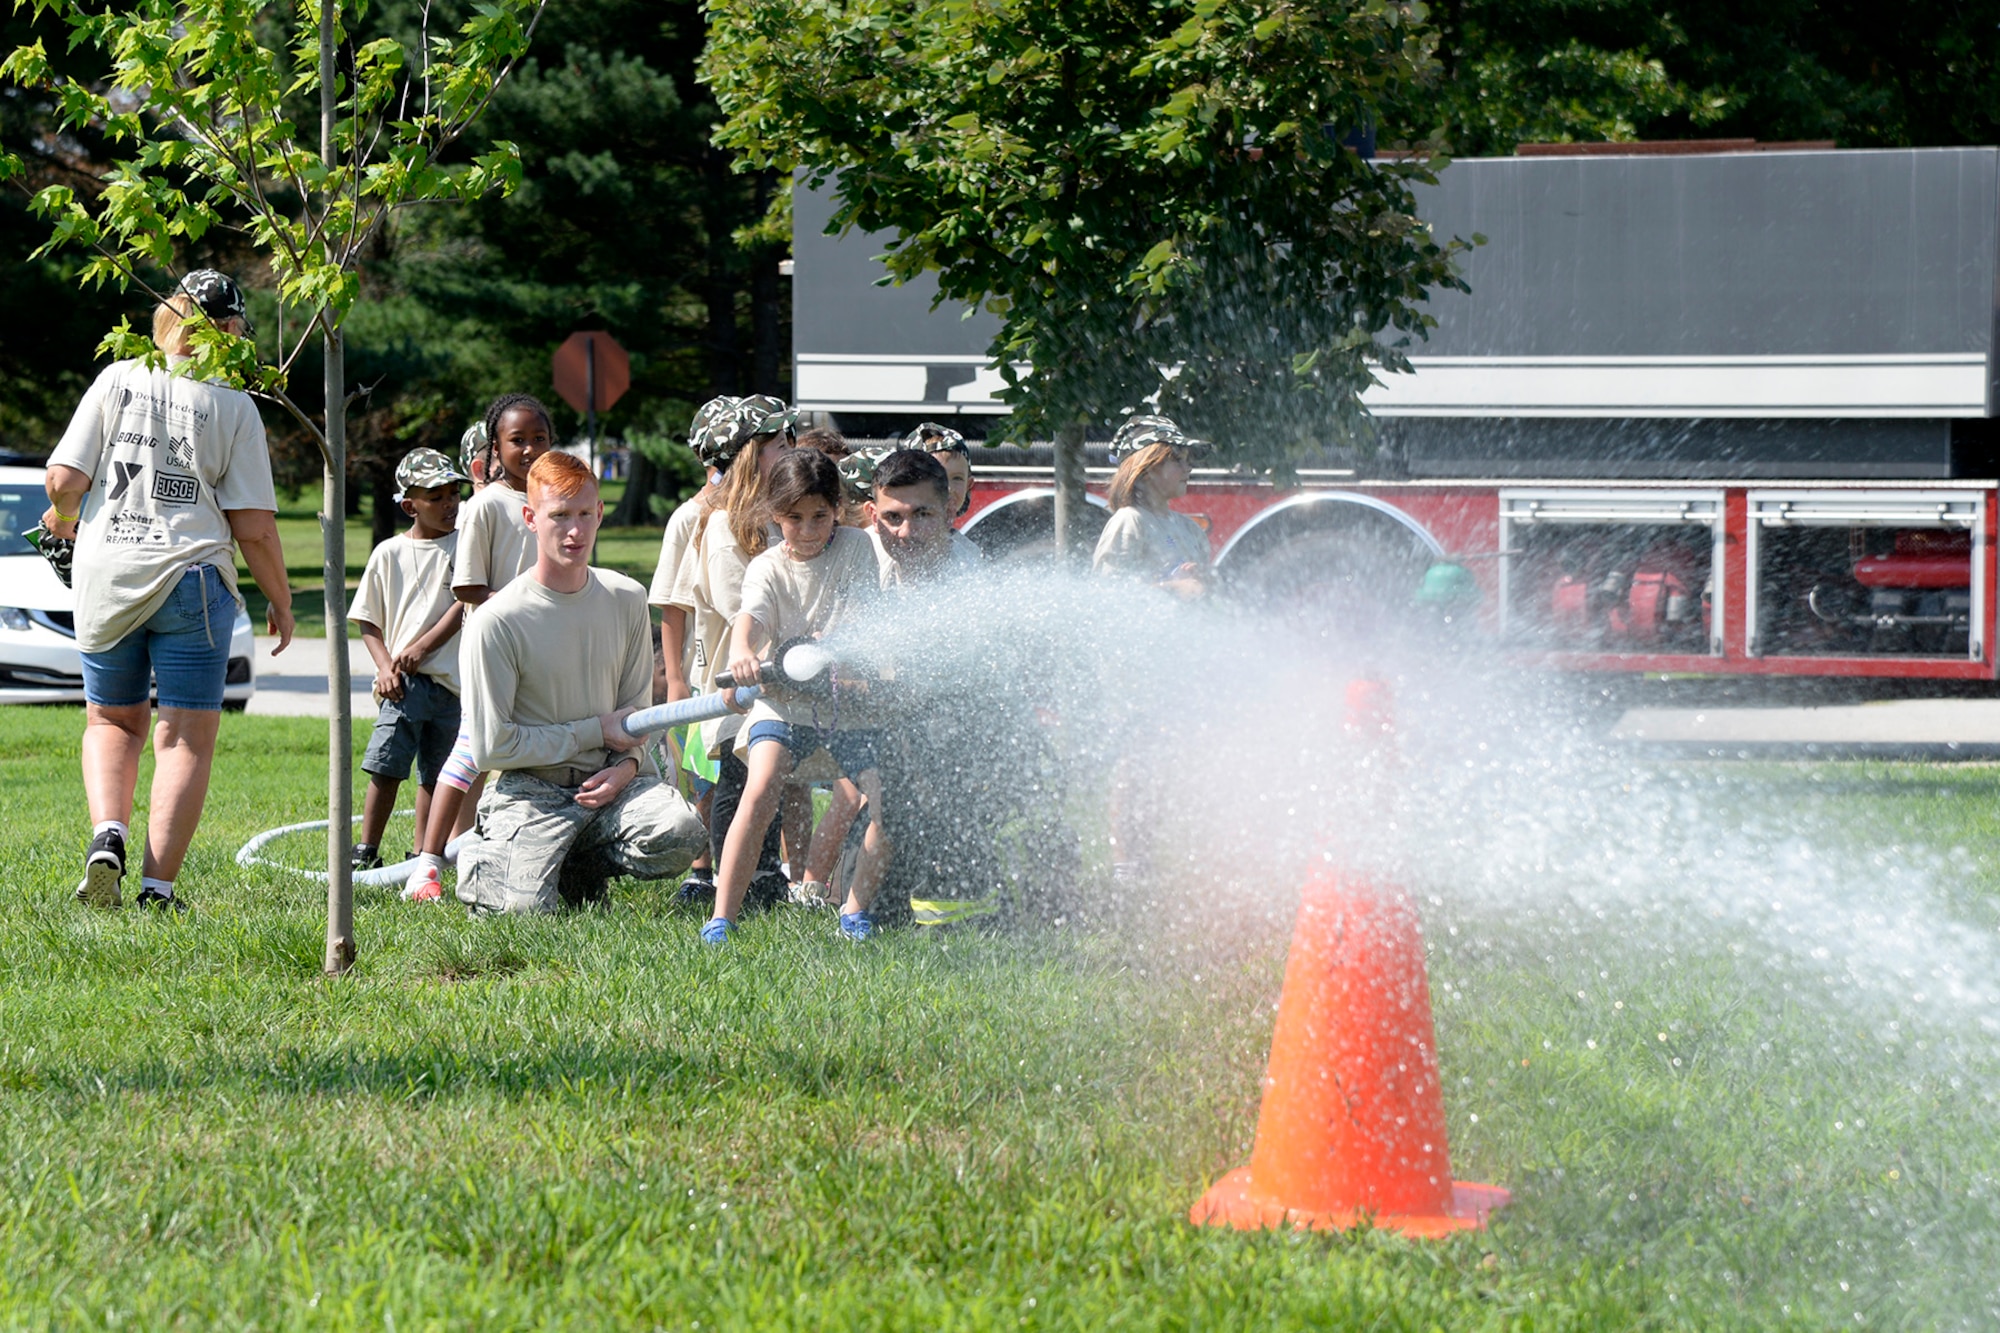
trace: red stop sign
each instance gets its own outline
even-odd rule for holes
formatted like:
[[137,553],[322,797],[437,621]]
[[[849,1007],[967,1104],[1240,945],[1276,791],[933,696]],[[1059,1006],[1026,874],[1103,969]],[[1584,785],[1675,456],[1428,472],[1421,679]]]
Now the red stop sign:
[[630,387],[629,358],[624,349],[605,331],[581,331],[571,334],[552,356],[553,381],[557,392],[573,409],[581,413],[607,411]]

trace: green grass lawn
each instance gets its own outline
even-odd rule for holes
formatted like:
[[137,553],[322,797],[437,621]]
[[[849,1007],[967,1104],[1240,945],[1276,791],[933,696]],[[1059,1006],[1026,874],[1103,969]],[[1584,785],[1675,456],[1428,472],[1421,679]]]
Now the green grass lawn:
[[[0,1085],[0,1326],[232,1328],[1202,1328],[1535,1329],[1975,1326],[1993,1282],[1995,1149],[1992,1040],[1936,1063],[1863,1031],[1806,994],[1812,965],[1750,969],[1726,937],[1660,954],[1625,929],[1524,910],[1501,919],[1447,902],[1426,909],[1455,1163],[1460,1177],[1508,1184],[1516,1199],[1488,1232],[1420,1245],[1374,1235],[1244,1235],[1191,1228],[1184,1213],[1211,1178],[1246,1158],[1292,907],[1285,897],[1218,922],[1177,911],[1075,933],[889,935],[862,949],[840,943],[823,916],[753,918],[732,951],[705,953],[664,887],[619,884],[612,911],[567,919],[481,921],[363,891],[357,972],[321,980],[322,892],[281,872],[235,869],[229,855],[253,831],[312,816],[324,793],[323,722],[228,716],[207,819],[181,884],[199,909],[183,922],[88,913],[68,901],[83,838],[73,710],[15,710],[0,723]],[[1827,769],[1854,782],[1814,787],[1794,769],[1747,775],[1734,804],[1813,805],[1862,838],[1990,839],[2000,776],[1993,769]],[[1994,857],[1974,847],[1967,911],[1990,905]]]
[[[277,522],[284,549],[298,634],[318,638],[325,634],[323,544],[316,494],[306,493],[281,507]],[[599,539],[596,564],[621,571],[649,585],[659,557],[660,528],[604,528]],[[347,586],[350,600],[370,554],[372,526],[370,500],[364,496],[362,513],[345,524]],[[239,583],[256,632],[263,635],[267,603],[238,557]],[[603,487],[607,509],[615,505],[624,484],[615,482]]]

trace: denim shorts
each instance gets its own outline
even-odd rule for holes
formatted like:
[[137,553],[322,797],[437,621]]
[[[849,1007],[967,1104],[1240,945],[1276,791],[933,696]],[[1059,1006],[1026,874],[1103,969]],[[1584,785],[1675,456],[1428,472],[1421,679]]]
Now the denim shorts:
[[762,741],[776,741],[787,746],[795,763],[825,746],[844,776],[852,778],[878,767],[878,734],[871,730],[835,730],[792,724],[767,718],[751,725],[745,747],[746,753]]
[[219,712],[222,706],[229,650],[237,611],[235,598],[218,570],[199,564],[187,570],[161,607],[141,626],[107,651],[81,654],[86,701],[108,708],[148,703],[156,683],[160,707]]
[[419,785],[426,788],[435,786],[460,734],[461,710],[459,697],[432,677],[419,673],[403,674],[404,694],[400,700],[382,699],[376,724],[360,765],[363,771],[371,775],[400,782],[408,777],[413,758],[416,762]]

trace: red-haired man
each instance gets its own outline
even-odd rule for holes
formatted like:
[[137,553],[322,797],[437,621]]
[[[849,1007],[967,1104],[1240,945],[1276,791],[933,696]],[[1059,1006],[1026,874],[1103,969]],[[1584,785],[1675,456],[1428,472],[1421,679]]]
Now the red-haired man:
[[536,563],[467,618],[461,654],[465,709],[475,764],[501,773],[479,802],[477,827],[460,852],[457,896],[477,912],[548,912],[602,900],[612,874],[652,880],[679,874],[707,840],[702,824],[678,791],[660,781],[639,741],[625,735],[622,718],[652,701],[653,654],[645,588],[632,579],[588,565],[603,511],[596,480],[584,462],[553,451],[537,459],[529,471],[524,512],[536,541]]

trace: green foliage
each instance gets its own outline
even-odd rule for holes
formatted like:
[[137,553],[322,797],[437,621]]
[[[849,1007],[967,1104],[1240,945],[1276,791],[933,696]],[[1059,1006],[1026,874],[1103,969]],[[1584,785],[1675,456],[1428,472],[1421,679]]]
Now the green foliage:
[[[73,248],[87,253],[82,281],[122,288],[174,267],[180,251],[224,227],[241,228],[270,265],[281,309],[302,312],[289,347],[281,328],[275,360],[263,361],[254,343],[202,325],[186,372],[281,396],[293,361],[314,335],[338,331],[359,293],[358,263],[394,209],[413,202],[473,199],[519,180],[518,152],[505,142],[457,164],[443,159],[524,51],[543,0],[499,0],[476,8],[454,33],[353,41],[357,11],[331,10],[331,38],[340,53],[336,88],[321,88],[321,5],[304,0],[295,7],[244,0],[150,0],[105,11],[70,0],[32,0],[34,13],[60,19],[72,50],[91,49],[105,60],[109,78],[88,83],[63,74],[38,35],[0,61],[0,77],[48,101],[59,129],[99,133],[118,155],[87,193],[60,181],[42,186],[32,204],[52,230],[43,253]],[[121,323],[99,349],[115,356],[156,355],[148,341]],[[309,134],[315,100],[330,117],[316,143]],[[26,164],[10,152],[0,158],[0,175],[21,175]]]
[[[50,228],[28,210],[33,192],[58,181],[86,187],[94,178],[77,166],[99,153],[102,139],[88,131],[59,136],[33,99],[0,95],[0,144],[23,157],[23,173],[14,187],[0,189],[0,308],[11,316],[0,322],[0,447],[38,456],[53,446],[89,382],[87,371],[94,346],[119,316],[121,303],[117,292],[78,287],[79,257],[33,253],[47,241]],[[0,18],[0,51],[11,50],[39,36],[59,34],[59,26],[17,15]],[[58,41],[55,58],[66,72],[90,78],[99,74],[93,62],[66,52]]]
[[627,434],[626,441],[633,451],[651,461],[658,474],[652,512],[647,516],[663,522],[677,502],[696,492],[706,481],[706,471],[693,451],[681,437],[650,431],[634,431]]
[[[694,0],[577,0],[546,12],[536,29],[536,52],[517,67],[456,151],[470,155],[501,139],[520,145],[521,184],[470,204],[408,210],[387,227],[363,274],[366,298],[351,325],[349,356],[354,378],[377,389],[355,408],[355,472],[382,488],[401,453],[419,444],[455,450],[458,434],[496,393],[519,390],[543,395],[564,434],[580,433],[583,422],[550,389],[549,353],[574,328],[608,329],[632,357],[632,388],[598,423],[605,436],[684,435],[693,406],[719,391],[784,390],[784,298],[774,270],[783,244],[731,239],[760,215],[766,182],[730,172],[726,154],[708,141],[718,113],[693,79],[703,31]],[[371,10],[372,31],[413,31],[423,11],[419,0],[392,0]],[[634,471],[635,488],[664,502],[679,485],[646,469]],[[642,493],[631,506],[635,520],[648,513]]]
[[1788,0],[1751,6],[1706,0],[1666,8],[1636,0],[1453,0],[1434,11],[1445,77],[1434,92],[1402,112],[1410,125],[1436,129],[1459,155],[1507,154],[1520,142],[1746,137],[1769,141],[1832,139],[1844,146],[1934,146],[1993,143],[2000,135],[2000,5],[1988,0],[1968,4],[1884,6],[1851,0]]
[[899,0],[709,0],[710,40],[702,68],[727,118],[718,137],[751,164],[803,168],[814,182],[835,181],[835,225],[899,233],[886,264],[897,280],[935,270],[942,300],[984,302],[1005,324],[991,351],[1009,380],[1010,433],[1041,437],[1076,422],[1106,425],[1156,395],[1163,410],[1222,443],[1233,460],[1278,469],[1305,450],[1352,437],[1363,421],[1357,398],[1377,367],[1398,368],[1428,323],[1419,306],[1428,291],[1457,284],[1449,261],[1459,242],[1438,243],[1415,217],[1410,189],[1442,162],[1430,155],[1371,165],[1338,144],[1339,127],[1363,127],[1411,96],[1433,68],[1423,6],[1370,0],[1315,6],[1230,0],[1177,0],[1141,7],[1114,0],[999,0],[984,4],[912,4]]

